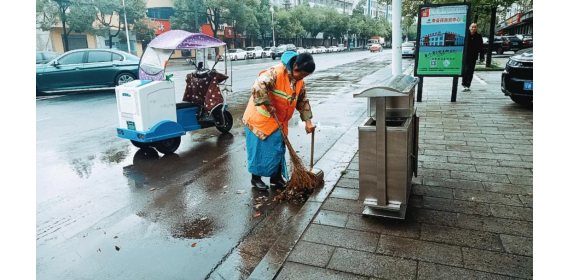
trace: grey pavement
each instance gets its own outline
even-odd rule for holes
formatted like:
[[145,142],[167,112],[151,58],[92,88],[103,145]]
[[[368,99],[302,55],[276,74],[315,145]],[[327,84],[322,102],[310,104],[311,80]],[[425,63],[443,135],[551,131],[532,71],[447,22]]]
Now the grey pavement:
[[354,156],[347,168],[323,203],[280,268],[275,279],[533,279],[533,111],[513,102],[500,91],[501,72],[477,71],[470,92],[458,92],[457,102],[450,102],[452,78],[424,78],[423,102],[416,103],[420,118],[419,155],[419,171],[413,182],[406,220],[371,218],[362,216],[363,202],[358,200],[358,151]]

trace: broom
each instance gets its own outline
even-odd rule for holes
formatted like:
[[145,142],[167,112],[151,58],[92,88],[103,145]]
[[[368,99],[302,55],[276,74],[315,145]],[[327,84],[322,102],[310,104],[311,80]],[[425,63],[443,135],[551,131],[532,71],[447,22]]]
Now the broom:
[[311,194],[318,183],[317,176],[306,169],[301,158],[297,155],[285,133],[282,125],[279,121],[276,114],[274,112],[273,115],[277,121],[279,129],[282,135],[289,152],[293,168],[290,180],[287,184],[285,190],[279,195],[274,198],[275,201],[287,201],[302,202]]

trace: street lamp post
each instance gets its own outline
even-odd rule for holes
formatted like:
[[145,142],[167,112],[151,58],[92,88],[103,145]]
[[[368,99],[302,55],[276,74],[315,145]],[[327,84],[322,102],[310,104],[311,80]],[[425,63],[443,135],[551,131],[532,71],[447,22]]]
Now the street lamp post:
[[[124,11],[124,13],[125,29],[127,40],[127,42],[128,52],[131,53],[130,42],[128,29],[128,25],[126,13],[125,2],[126,1],[122,0]],[[111,45],[111,42],[110,43]]]
[[272,16],[272,24],[273,40],[273,46],[274,48],[276,44],[275,42],[275,38],[274,21],[274,11],[273,4],[270,8],[270,9]]

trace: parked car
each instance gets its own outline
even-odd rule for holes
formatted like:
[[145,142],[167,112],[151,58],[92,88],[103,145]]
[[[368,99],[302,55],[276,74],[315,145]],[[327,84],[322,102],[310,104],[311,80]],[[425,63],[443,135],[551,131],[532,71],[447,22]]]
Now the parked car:
[[80,49],[67,52],[59,56],[47,63],[36,66],[36,94],[43,93],[49,93],[59,91],[75,90],[112,87],[138,79],[139,58],[126,52],[108,49]]
[[315,54],[318,53],[317,50],[317,48],[313,46],[314,47],[309,47],[308,50],[311,54]]
[[[502,54],[506,51],[517,51],[523,48],[523,41],[516,36],[512,35],[513,36],[495,36],[494,39],[492,46],[492,51],[494,51],[498,54]],[[485,52],[486,52],[489,46],[489,42],[485,43],[485,41],[483,44]]]
[[49,51],[36,51],[36,64],[42,64],[50,62],[52,60],[61,55],[61,53]]
[[532,48],[533,46],[533,37],[531,36],[523,36],[522,40],[523,42],[523,48],[522,46],[523,50],[525,48]]
[[301,54],[302,53],[306,53],[307,51],[306,49],[302,47],[298,47],[297,49],[297,53]]
[[285,45],[281,45],[275,49],[272,53],[271,56],[274,61],[277,57],[281,57],[286,50],[287,52],[287,46]]
[[331,51],[332,52],[338,52],[338,47],[336,46],[332,46],[330,47]]
[[370,52],[379,52],[383,49],[382,48],[380,44],[375,44],[377,43],[373,44],[369,47]]
[[246,49],[247,57],[253,59],[262,57],[263,51],[263,50],[260,46],[256,46],[254,47],[247,47]]
[[318,46],[317,49],[318,52],[316,53],[326,53],[327,51],[327,49],[323,46]]
[[230,49],[228,52],[227,56],[232,60],[237,60],[241,59],[246,60],[247,58],[247,53],[245,50],[241,49],[237,48],[239,49]]
[[502,74],[501,83],[501,88],[503,93],[511,98],[514,102],[526,105],[532,105],[533,99],[533,48],[528,48],[520,51],[511,56],[508,61]]
[[271,57],[274,49],[276,48],[274,47],[265,47],[262,54],[262,58]]
[[411,57],[415,57],[415,44],[411,42],[407,42],[402,44],[402,57],[411,56]]
[[337,47],[339,52],[342,52],[347,50],[347,48],[343,45],[345,44],[338,44]]
[[297,47],[293,44],[288,44],[286,45],[287,51],[297,51]]

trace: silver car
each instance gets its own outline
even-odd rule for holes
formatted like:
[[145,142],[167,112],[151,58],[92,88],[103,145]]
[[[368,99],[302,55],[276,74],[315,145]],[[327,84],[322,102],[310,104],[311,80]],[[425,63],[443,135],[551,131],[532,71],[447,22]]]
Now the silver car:
[[407,42],[402,44],[402,57],[408,56],[415,57],[415,44],[411,42]]

